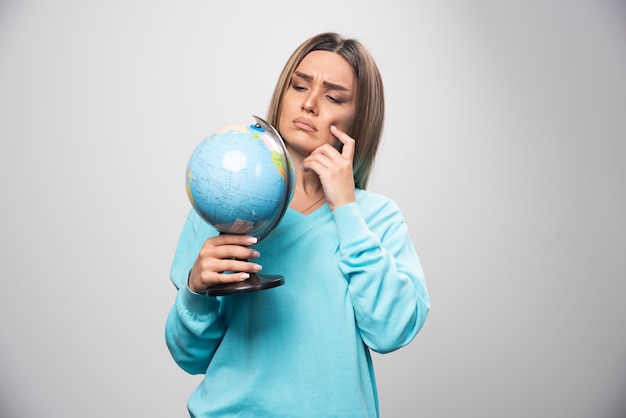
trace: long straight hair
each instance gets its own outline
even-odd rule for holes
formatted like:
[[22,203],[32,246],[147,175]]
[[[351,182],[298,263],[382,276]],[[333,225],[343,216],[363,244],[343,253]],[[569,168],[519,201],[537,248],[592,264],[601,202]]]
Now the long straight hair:
[[308,53],[319,50],[337,53],[347,61],[353,70],[357,82],[355,118],[352,125],[346,133],[355,139],[355,150],[353,162],[354,181],[357,188],[366,189],[382,135],[384,120],[384,94],[382,78],[374,60],[365,46],[355,39],[347,39],[336,33],[322,33],[307,40],[296,49],[286,63],[280,75],[270,102],[267,118],[268,122],[274,126],[278,126],[284,94],[290,86],[292,74],[300,63]]

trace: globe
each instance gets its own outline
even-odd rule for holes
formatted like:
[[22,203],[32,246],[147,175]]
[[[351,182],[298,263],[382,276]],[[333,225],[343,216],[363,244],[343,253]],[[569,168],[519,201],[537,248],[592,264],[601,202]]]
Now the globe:
[[256,116],[258,122],[253,125],[238,125],[228,126],[202,140],[192,153],[187,166],[186,185],[188,197],[193,207],[200,216],[222,233],[255,235],[259,240],[268,234],[280,221],[292,197],[295,180],[292,162],[279,135],[271,125]]
[[[194,150],[187,164],[186,177],[186,186],[187,194],[192,206],[202,219],[212,225],[222,234],[244,234],[256,236],[259,241],[267,236],[280,222],[291,200],[295,184],[295,175],[292,161],[279,134],[273,126],[255,115],[256,124],[228,126],[210,135],[201,141]],[[257,274],[251,275],[250,279],[240,283],[232,283],[209,288],[206,293],[210,296],[215,296],[260,290],[277,286],[284,282],[281,276],[265,277]]]

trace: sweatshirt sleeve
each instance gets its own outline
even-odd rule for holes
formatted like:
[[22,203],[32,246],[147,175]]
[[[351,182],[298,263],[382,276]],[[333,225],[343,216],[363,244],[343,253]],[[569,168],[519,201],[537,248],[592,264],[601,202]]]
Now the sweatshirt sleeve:
[[354,310],[357,326],[363,340],[372,350],[382,353],[390,352],[406,345],[412,340],[422,327],[430,308],[430,303],[421,264],[409,236],[407,227],[401,214],[395,203],[389,201],[370,213],[366,222],[356,202],[339,207],[333,213],[339,236],[341,264],[341,270],[349,282],[348,287]]
[[170,311],[166,322],[165,335],[167,346],[173,358],[180,367],[191,374],[200,374],[205,372],[224,334],[224,327],[219,314],[219,298],[198,294],[191,291],[187,285],[188,274],[194,262],[205,239],[211,236],[209,231],[202,231],[203,226],[191,212],[184,226],[177,246],[171,269],[171,279],[178,290],[174,304]]

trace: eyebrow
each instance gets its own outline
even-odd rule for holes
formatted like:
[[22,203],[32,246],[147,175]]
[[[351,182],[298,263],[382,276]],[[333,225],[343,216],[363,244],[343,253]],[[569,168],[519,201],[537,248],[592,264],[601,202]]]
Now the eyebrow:
[[[324,81],[323,84],[326,88],[340,91],[344,91],[349,92],[350,90],[346,87],[342,85],[337,84],[326,81]],[[313,77],[310,75],[303,73],[299,71],[294,71],[294,74],[299,77],[305,80],[310,82],[313,81]]]

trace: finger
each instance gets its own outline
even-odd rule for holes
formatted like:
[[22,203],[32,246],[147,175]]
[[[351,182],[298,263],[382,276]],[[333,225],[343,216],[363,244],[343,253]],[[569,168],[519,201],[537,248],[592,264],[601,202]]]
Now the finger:
[[225,272],[232,273],[255,273],[261,270],[262,268],[261,264],[245,261],[247,260],[229,259],[225,259],[223,260],[219,260],[213,267],[217,269],[217,273],[221,274]]
[[354,153],[355,144],[355,140],[334,125],[331,125],[330,128],[332,134],[343,144],[343,148],[341,154],[343,157],[352,161]]
[[[250,277],[250,273],[222,273],[216,275],[215,284],[222,283],[232,283],[244,281]],[[206,287],[210,288],[211,286]]]
[[228,283],[239,282],[244,280],[250,277],[250,273],[246,272],[235,272],[230,271],[226,272],[211,272],[201,275],[201,290],[196,293],[202,293],[205,289],[220,283]]
[[[197,285],[193,287],[200,289],[208,287],[217,283],[234,282],[244,280],[250,276],[250,273],[256,273],[262,269],[262,265],[243,260],[231,259],[213,260],[202,267],[199,272],[199,278],[195,281],[201,283],[202,286]],[[190,276],[190,284],[192,279]]]
[[319,147],[312,151],[310,155],[305,158],[302,163],[301,168],[305,173],[312,169],[319,175],[320,174],[318,170],[314,169],[313,165],[315,165],[319,168],[323,158],[325,162],[321,164],[321,166],[328,166],[330,159],[330,155],[335,154],[333,155],[340,159],[340,155],[336,148],[335,148],[330,145],[326,144]]
[[250,273],[244,272],[228,272],[226,273],[211,273],[203,276],[200,285],[194,287],[190,282],[189,286],[191,290],[197,293],[204,293],[207,289],[220,284],[233,283],[242,282],[250,277]]
[[330,153],[335,153],[330,155],[321,149],[327,147],[323,146],[316,149],[316,150],[303,160],[303,164],[310,168],[312,164],[317,164],[326,167],[331,166],[333,158],[341,158],[337,150],[330,146],[327,146],[330,151]]
[[218,246],[219,245],[235,245],[248,246],[256,244],[258,240],[256,237],[247,235],[225,234],[221,234],[217,236],[209,239],[212,241],[212,245]]
[[257,250],[247,247],[239,245],[222,245],[218,246],[208,245],[201,249],[199,256],[202,260],[207,260],[207,262],[212,262],[213,260],[228,259],[240,259],[240,260],[253,258],[257,258],[261,255]]

